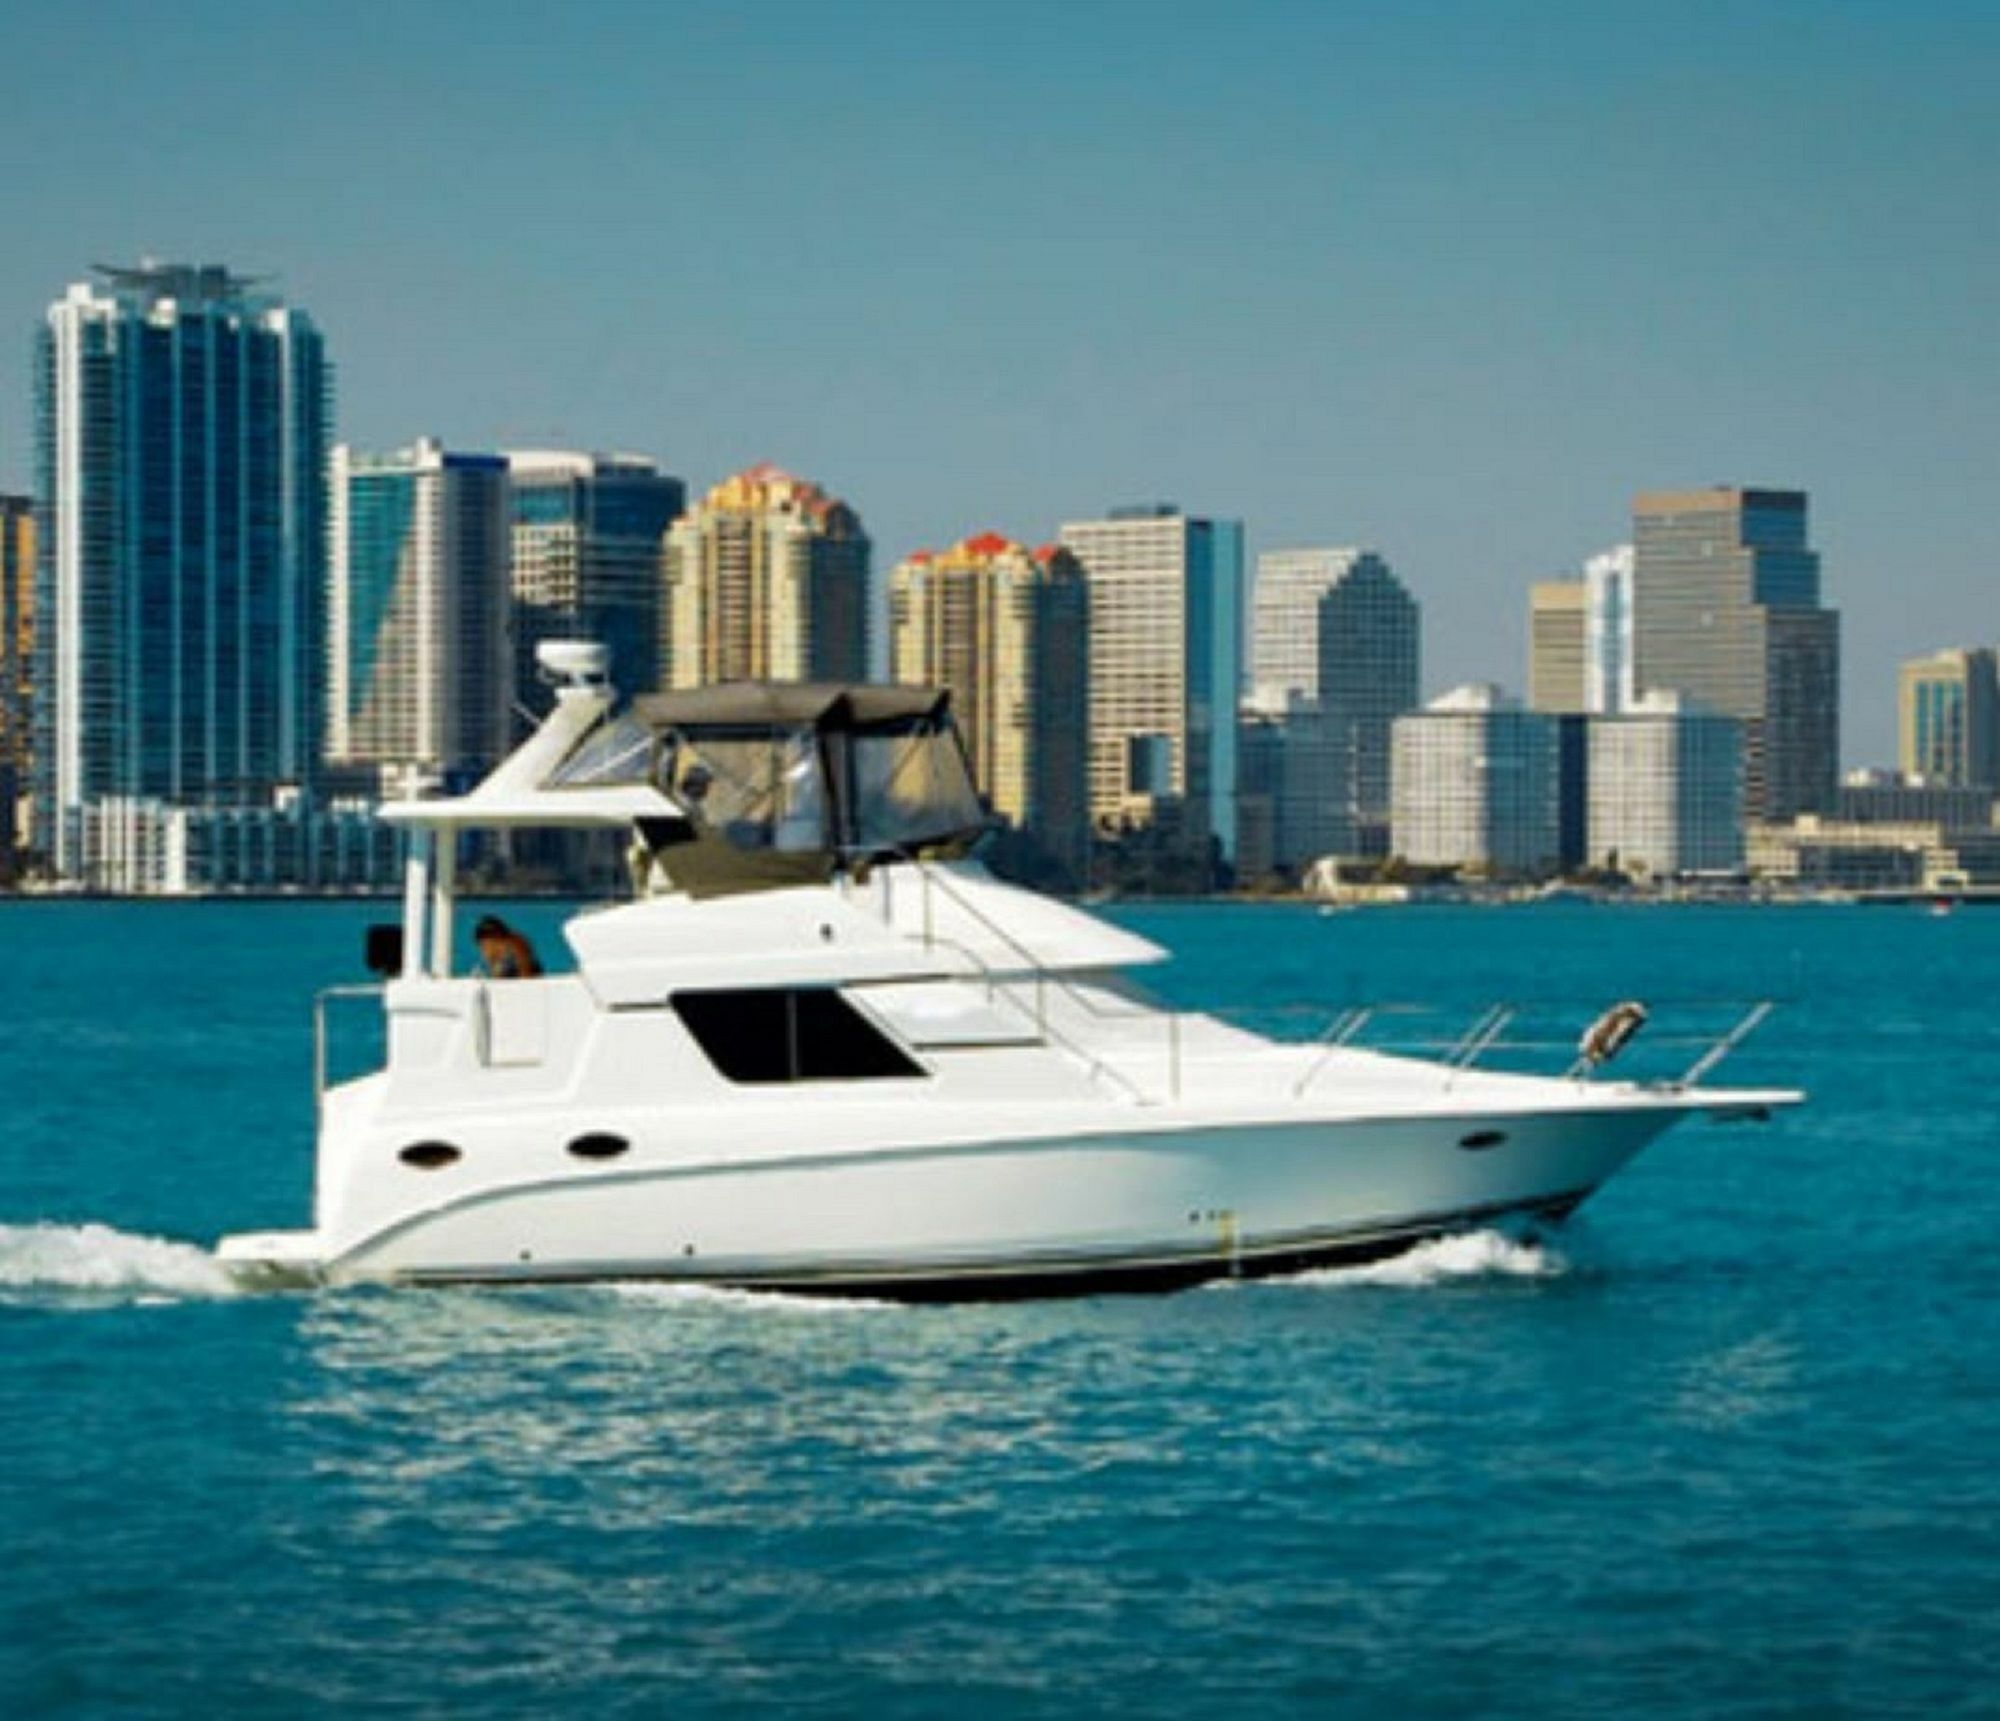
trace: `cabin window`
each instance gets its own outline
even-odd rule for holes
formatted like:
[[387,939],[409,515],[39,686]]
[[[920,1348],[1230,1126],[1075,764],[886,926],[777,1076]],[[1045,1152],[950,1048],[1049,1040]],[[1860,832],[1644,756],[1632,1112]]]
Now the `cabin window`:
[[750,990],[683,991],[672,995],[672,1006],[718,1072],[733,1083],[754,1084],[920,1077],[922,1068],[838,992],[829,988],[765,988]]

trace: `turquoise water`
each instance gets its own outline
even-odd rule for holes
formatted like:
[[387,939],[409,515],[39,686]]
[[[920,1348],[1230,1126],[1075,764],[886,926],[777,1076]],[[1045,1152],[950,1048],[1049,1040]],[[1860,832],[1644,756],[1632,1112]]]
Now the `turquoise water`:
[[1159,1298],[962,1309],[854,1307],[655,1289],[231,1296],[200,1247],[224,1232],[306,1222],[312,990],[357,971],[360,906],[0,905],[0,1715],[464,1715],[1530,1715],[1994,1712],[2000,1687],[2000,1261],[1994,1241],[2000,1055],[1987,998],[2000,961],[2000,912],[1558,908],[1342,913],[1256,907],[1123,911],[1180,954],[1162,988],[1181,997],[1257,1007],[1278,999],[1799,995],[1730,1072],[1813,1089],[1813,1105],[1766,1128],[1690,1128],[1650,1152],[1545,1247],[1475,1235],[1390,1266]]

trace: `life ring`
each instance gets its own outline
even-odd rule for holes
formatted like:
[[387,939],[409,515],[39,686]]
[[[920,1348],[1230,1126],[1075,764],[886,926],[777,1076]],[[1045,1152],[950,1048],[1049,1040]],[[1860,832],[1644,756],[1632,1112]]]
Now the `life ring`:
[[1582,1061],[1594,1067],[1607,1063],[1627,1045],[1648,1020],[1649,1013],[1642,1003],[1628,1000],[1613,1005],[1586,1029],[1579,1042],[1578,1051]]

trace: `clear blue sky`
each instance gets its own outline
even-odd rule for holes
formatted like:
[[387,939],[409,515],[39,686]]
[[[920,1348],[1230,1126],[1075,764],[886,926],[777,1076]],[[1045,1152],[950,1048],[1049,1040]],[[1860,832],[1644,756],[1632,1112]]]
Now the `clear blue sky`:
[[0,306],[21,334],[0,344],[0,483],[29,478],[28,338],[44,304],[91,262],[152,254],[273,271],[324,326],[339,369],[341,434],[374,447],[433,431],[463,445],[558,442],[648,450],[699,485],[767,456],[823,480],[862,509],[883,560],[987,525],[1031,539],[1118,501],[1159,498],[1247,520],[1252,548],[1361,541],[1386,552],[1426,605],[1426,683],[1523,678],[1524,586],[1623,536],[1634,489],[1730,481],[1807,487],[1830,596],[1846,613],[1849,761],[1889,756],[1895,659],[1940,644],[2000,639],[2000,4],[1925,0],[1653,5],[1119,0],[895,3],[166,5],[0,0],[0,159],[6,163]]

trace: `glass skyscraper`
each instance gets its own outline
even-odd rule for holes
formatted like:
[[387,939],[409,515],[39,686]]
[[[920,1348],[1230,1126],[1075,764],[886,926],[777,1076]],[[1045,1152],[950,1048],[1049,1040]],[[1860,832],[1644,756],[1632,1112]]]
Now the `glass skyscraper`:
[[627,693],[649,693],[664,685],[661,645],[664,605],[663,537],[685,507],[685,485],[645,457],[549,451],[509,451],[515,698],[516,707],[539,714],[546,702],[533,656],[538,643],[553,638],[589,638],[609,646],[612,681]]
[[1615,714],[1630,708],[1639,697],[1635,682],[1632,587],[1635,553],[1630,544],[1615,546],[1585,560],[1583,579],[1586,594],[1583,677],[1583,710],[1593,714]]
[[1623,544],[1586,559],[1582,574],[1531,585],[1529,623],[1529,704],[1533,710],[1559,714],[1615,714],[1634,703],[1631,590],[1633,551]]
[[20,811],[28,791],[32,756],[30,718],[32,708],[34,617],[34,528],[32,504],[29,498],[0,494],[0,876],[10,871],[21,840]]
[[85,809],[106,797],[146,797],[187,805],[248,806],[267,802],[278,786],[309,784],[320,743],[331,389],[322,340],[311,319],[223,267],[148,263],[98,270],[99,282],[75,284],[50,307],[39,338],[37,377],[38,486],[47,511],[38,546],[36,677],[36,840],[59,876],[85,876]]
[[1283,758],[1272,855],[1281,866],[1301,864],[1326,854],[1386,853],[1390,794],[1390,724],[1418,703],[1420,609],[1382,555],[1362,548],[1328,548],[1267,551],[1258,558],[1254,605],[1252,700],[1259,714],[1279,722],[1276,750]]
[[1906,778],[1939,787],[2000,788],[2000,673],[1994,650],[1986,647],[1943,650],[1924,658],[1906,661],[1899,672],[1899,748],[1901,769]]
[[1633,597],[1634,684],[1638,692],[1674,689],[1744,723],[1747,812],[1752,819],[1777,820],[1830,809],[1837,789],[1839,746],[1839,617],[1821,602],[1819,557],[1807,544],[1807,497],[1801,492],[1723,487],[1710,490],[1643,494],[1635,502]]
[[[1258,556],[1254,592],[1251,656],[1252,698],[1261,710],[1281,712],[1294,696],[1313,701],[1320,699],[1322,599],[1331,591],[1352,581],[1354,591],[1401,589],[1386,561],[1376,551],[1359,548],[1268,550]],[[1415,688],[1410,689],[1410,705],[1415,703]]]
[[1421,650],[1421,608],[1384,560],[1371,556],[1360,559],[1329,587],[1319,600],[1319,708],[1322,719],[1349,755],[1348,787],[1355,844],[1363,855],[1387,854],[1392,805],[1392,734],[1395,721],[1418,705]]
[[498,455],[452,452],[429,438],[394,454],[370,456],[339,447],[334,453],[334,548],[329,621],[328,763],[468,781],[487,771],[506,753],[513,666],[508,644],[509,554],[507,461]]

